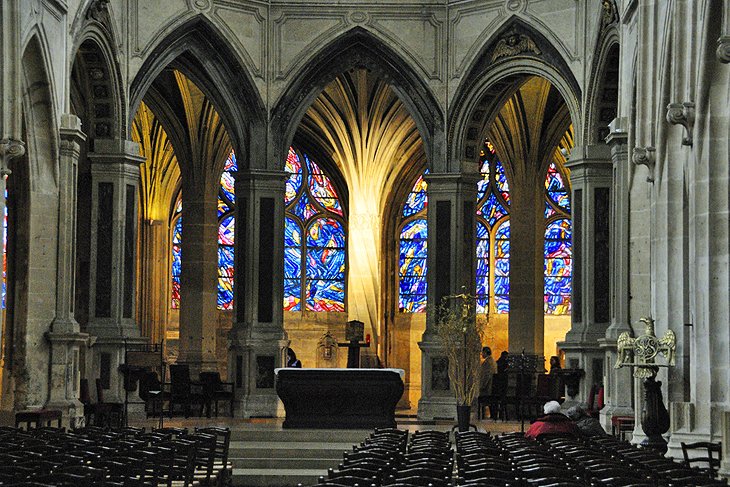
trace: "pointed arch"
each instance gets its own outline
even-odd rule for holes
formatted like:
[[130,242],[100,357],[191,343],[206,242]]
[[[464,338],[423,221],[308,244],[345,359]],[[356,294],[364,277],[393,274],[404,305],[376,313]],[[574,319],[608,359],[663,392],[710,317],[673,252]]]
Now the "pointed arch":
[[[266,112],[263,101],[248,70],[219,31],[206,17],[199,15],[180,25],[159,42],[146,58],[130,86],[130,113],[134,114],[145,95],[154,81],[165,68],[173,67],[192,80],[213,104],[229,133],[234,150],[243,166],[256,163],[266,151],[265,137],[254,136],[253,133],[264,133]],[[253,161],[251,154],[257,154]]]
[[415,121],[423,141],[427,160],[431,165],[436,152],[443,150],[443,131],[444,115],[433,93],[413,68],[398,54],[370,32],[360,27],[355,27],[328,44],[303,67],[291,77],[292,81],[277,102],[272,112],[272,135],[274,142],[272,161],[283,161],[299,124],[307,110],[321,92],[338,74],[354,68],[364,68],[377,73],[389,82],[397,95]]
[[[105,8],[98,11],[93,6],[89,6],[82,25],[74,37],[72,50],[73,56],[72,76],[83,74],[90,84],[86,99],[92,120],[88,120],[77,113],[84,120],[85,130],[91,139],[98,137],[102,138],[127,139],[131,129],[126,124],[127,114],[126,94],[123,85],[116,39],[114,31],[114,24]],[[73,94],[71,111],[74,111]],[[83,69],[83,73],[76,71]]]
[[[511,17],[486,43],[468,71],[457,91],[449,118],[448,139],[449,154],[447,159],[453,164],[458,164],[462,161],[477,162],[482,143],[489,127],[506,101],[517,91],[527,77],[536,76],[546,79],[557,89],[566,103],[570,117],[577,133],[581,133],[581,89],[567,63],[558,50],[545,36],[517,17]],[[504,43],[512,36],[518,39],[528,39],[530,48],[504,51]]]
[[618,114],[618,92],[620,61],[620,46],[618,30],[614,24],[603,31],[599,38],[596,50],[598,54],[594,59],[590,75],[590,81],[587,87],[587,103],[585,109],[585,123],[583,139],[586,145],[599,144],[603,143],[605,138],[608,134],[608,125]]

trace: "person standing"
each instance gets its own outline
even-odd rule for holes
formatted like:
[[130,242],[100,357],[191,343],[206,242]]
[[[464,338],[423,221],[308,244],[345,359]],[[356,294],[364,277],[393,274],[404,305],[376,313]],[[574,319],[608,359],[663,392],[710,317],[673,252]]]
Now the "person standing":
[[301,361],[298,360],[295,353],[291,348],[287,348],[287,360],[286,367],[301,368],[302,368],[302,366]]
[[492,355],[490,347],[484,346],[481,352],[481,356],[483,360],[481,363],[480,382],[480,396],[486,396],[491,395],[492,391],[493,376],[497,371],[497,365]]

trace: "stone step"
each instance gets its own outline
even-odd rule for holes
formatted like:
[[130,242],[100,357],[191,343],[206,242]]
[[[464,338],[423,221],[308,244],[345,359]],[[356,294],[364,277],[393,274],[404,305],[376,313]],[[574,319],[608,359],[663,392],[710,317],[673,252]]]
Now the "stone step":
[[307,469],[278,469],[274,470],[268,469],[240,468],[234,468],[232,481],[234,486],[239,487],[259,487],[264,486],[287,487],[294,487],[300,483],[306,486],[313,486],[317,484],[319,476],[326,475],[326,471]]
[[328,468],[335,468],[343,461],[341,453],[337,458],[327,457],[295,458],[280,457],[276,456],[264,457],[230,458],[232,463],[242,468],[253,469],[302,469],[317,470],[322,472],[326,472]]
[[350,447],[361,442],[371,434],[372,430],[325,430],[303,429],[280,430],[268,428],[253,428],[242,430],[233,430],[231,436],[231,441],[245,441],[250,442],[254,441],[281,442],[324,442],[349,443]]

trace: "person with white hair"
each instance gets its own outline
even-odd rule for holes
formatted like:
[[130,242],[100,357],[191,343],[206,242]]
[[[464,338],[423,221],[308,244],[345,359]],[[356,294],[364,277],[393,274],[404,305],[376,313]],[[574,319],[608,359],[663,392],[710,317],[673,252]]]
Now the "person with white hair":
[[526,437],[535,439],[542,435],[550,435],[577,436],[579,431],[575,423],[562,413],[560,404],[556,401],[549,401],[543,406],[544,416],[536,419],[525,434]]

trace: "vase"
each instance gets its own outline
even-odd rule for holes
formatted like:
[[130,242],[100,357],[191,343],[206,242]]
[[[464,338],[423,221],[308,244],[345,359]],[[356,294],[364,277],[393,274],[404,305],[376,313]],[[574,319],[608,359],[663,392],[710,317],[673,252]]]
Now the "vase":
[[470,422],[471,405],[457,405],[457,416],[458,432],[464,432],[469,430]]

